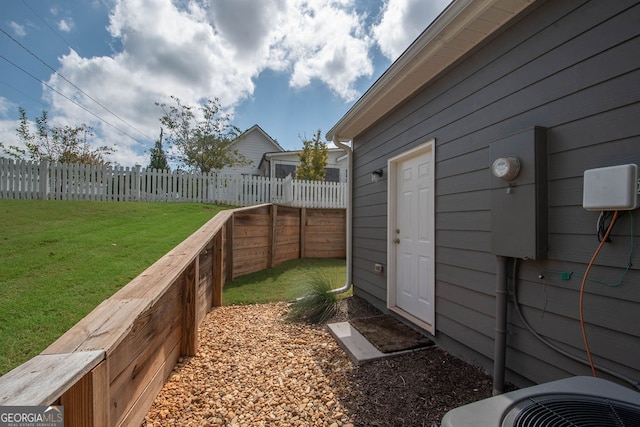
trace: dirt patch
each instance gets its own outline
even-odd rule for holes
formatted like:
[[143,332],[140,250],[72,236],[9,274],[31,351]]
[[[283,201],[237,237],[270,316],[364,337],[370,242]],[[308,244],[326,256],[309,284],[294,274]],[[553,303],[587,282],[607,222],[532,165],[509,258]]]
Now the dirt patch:
[[351,325],[382,353],[390,353],[421,348],[435,344],[430,339],[409,327],[398,320],[388,315],[375,316],[350,320]]

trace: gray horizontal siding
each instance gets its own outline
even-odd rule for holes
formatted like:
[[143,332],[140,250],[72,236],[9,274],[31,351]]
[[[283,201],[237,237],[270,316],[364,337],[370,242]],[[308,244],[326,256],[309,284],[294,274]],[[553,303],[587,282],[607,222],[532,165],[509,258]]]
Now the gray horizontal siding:
[[[582,275],[597,245],[595,226],[598,214],[582,209],[582,176],[585,169],[628,163],[640,163],[640,6],[637,1],[606,2],[577,0],[540,2],[523,17],[447,70],[443,75],[354,140],[354,242],[353,246],[354,282],[360,292],[379,306],[386,302],[386,276],[373,273],[373,263],[386,263],[386,181],[371,183],[370,172],[386,165],[388,159],[435,137],[436,310],[436,338],[439,344],[487,368],[493,356],[495,259],[491,252],[490,142],[536,125],[547,128],[548,174],[548,258],[541,260],[520,262],[520,298],[524,312],[538,331],[578,355],[584,355],[577,308]],[[640,287],[640,249],[633,254],[632,267],[621,286],[613,287],[592,281],[587,282],[584,312],[594,359],[606,366],[640,379]],[[511,303],[507,364],[511,379],[521,384],[544,382],[569,375],[588,373],[589,369],[541,345],[521,324]],[[604,247],[591,276],[613,284],[618,281],[626,265],[632,224],[636,242],[640,235],[640,214],[636,210],[632,219],[624,212],[615,228],[612,241]],[[562,280],[556,271],[574,272],[570,280]],[[545,280],[537,278],[544,271]]]
[[[530,281],[537,285],[542,293],[558,288],[579,291],[586,264],[550,259],[519,263],[519,279],[525,282]],[[593,281],[597,279],[609,283],[617,283],[625,270],[621,266],[617,268],[604,267],[599,263],[593,268],[589,278],[589,282],[585,290],[587,295],[611,296],[613,292],[623,292],[625,301],[640,303],[640,286],[633,285],[637,282],[637,272],[632,271],[626,276],[622,285],[616,289]],[[562,272],[574,273],[569,280],[563,280],[560,274]],[[544,274],[544,280],[539,279],[540,274]],[[633,265],[638,265],[636,260]]]

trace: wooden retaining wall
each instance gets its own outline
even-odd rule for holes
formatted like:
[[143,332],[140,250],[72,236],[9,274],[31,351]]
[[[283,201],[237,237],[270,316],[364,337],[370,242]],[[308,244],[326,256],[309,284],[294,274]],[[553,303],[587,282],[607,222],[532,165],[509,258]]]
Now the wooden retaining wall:
[[120,290],[102,303],[39,355],[0,378],[0,406],[64,405],[65,426],[119,426],[140,425],[149,408],[180,356],[194,356],[198,347],[198,327],[211,307],[222,305],[222,289],[225,282],[239,276],[273,266],[291,259],[306,257],[345,258],[345,211],[341,209],[312,209],[262,205],[255,207],[230,210],[221,212]]
[[274,205],[263,205],[263,206],[236,212],[233,218],[233,278],[274,266],[291,259],[304,258],[346,258],[345,209],[313,209],[297,208]]

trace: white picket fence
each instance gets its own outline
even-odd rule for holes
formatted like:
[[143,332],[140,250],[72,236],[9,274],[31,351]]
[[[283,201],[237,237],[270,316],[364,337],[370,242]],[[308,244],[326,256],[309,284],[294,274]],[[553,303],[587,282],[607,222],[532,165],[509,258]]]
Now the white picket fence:
[[298,207],[329,208],[345,208],[347,199],[347,185],[343,183],[293,180],[290,176],[283,179],[215,173],[204,174],[152,169],[74,164],[61,164],[45,162],[38,163],[0,158],[0,199],[34,199],[67,200],[197,202],[245,206],[266,203],[275,203]]

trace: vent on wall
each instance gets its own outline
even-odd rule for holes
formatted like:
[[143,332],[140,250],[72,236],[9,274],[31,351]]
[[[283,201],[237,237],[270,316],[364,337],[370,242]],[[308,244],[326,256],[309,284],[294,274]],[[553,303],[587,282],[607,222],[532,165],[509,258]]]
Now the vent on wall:
[[442,427],[492,426],[511,427],[553,426],[564,427],[621,427],[640,426],[640,393],[603,379],[588,377],[574,377],[539,385],[496,396],[454,409],[448,412],[442,420]]

